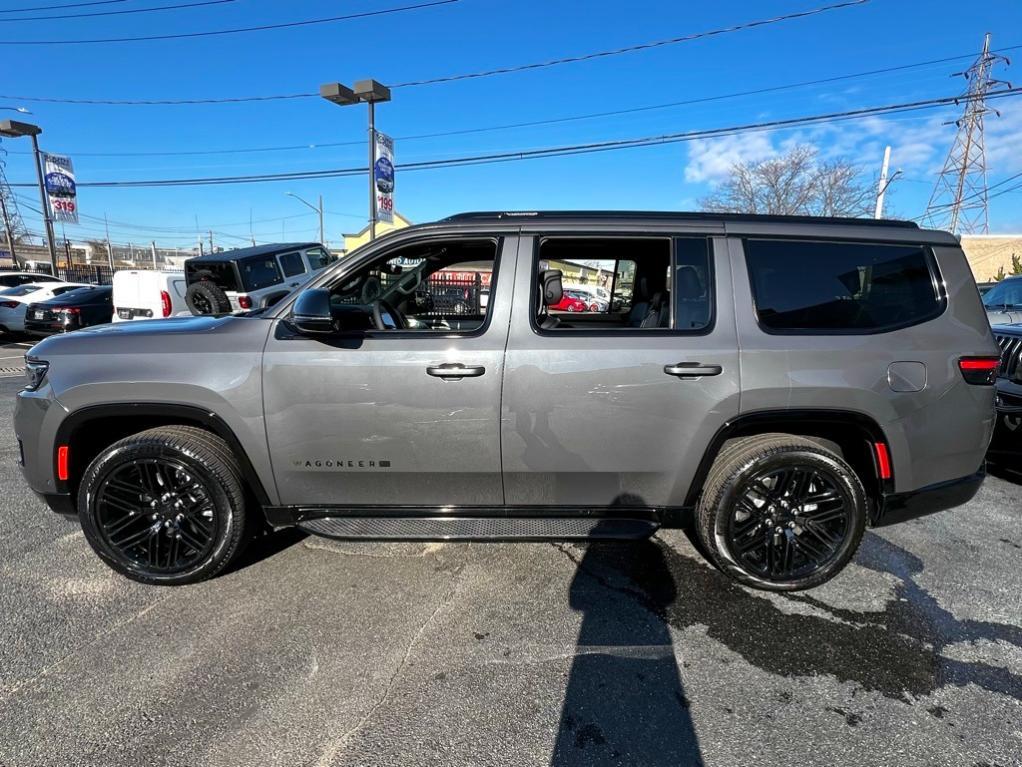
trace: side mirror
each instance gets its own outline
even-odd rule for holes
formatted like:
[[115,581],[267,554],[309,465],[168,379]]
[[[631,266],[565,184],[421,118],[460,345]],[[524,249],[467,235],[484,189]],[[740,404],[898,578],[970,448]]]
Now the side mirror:
[[297,299],[292,309],[291,322],[303,333],[320,335],[334,333],[334,325],[331,310],[330,291],[324,287],[304,290]]

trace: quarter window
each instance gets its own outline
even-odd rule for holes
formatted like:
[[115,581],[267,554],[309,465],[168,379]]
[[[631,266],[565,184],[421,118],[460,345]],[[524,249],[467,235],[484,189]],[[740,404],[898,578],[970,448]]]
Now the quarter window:
[[910,245],[769,240],[746,240],[745,251],[759,322],[770,333],[868,333],[894,329],[922,322],[937,316],[943,310],[943,299],[938,291],[929,251],[922,246]]

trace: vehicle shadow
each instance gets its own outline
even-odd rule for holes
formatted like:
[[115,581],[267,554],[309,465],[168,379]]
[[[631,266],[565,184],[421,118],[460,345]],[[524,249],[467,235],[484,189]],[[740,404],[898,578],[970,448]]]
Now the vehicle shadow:
[[246,548],[238,558],[226,569],[222,575],[239,572],[270,558],[308,537],[307,533],[297,528],[287,528],[282,530],[261,534],[251,540]]
[[556,742],[550,761],[553,766],[620,764],[666,765],[703,765],[698,740],[693,727],[668,625],[662,618],[666,609],[677,597],[675,582],[658,545],[652,541],[632,542],[598,542],[589,544],[581,555],[576,547],[558,544],[557,548],[579,565],[570,588],[570,606],[583,614],[576,651],[569,675]]

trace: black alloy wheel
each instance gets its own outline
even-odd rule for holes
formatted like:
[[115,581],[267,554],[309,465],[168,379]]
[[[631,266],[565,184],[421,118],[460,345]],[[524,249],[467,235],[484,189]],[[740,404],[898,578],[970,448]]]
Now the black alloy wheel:
[[216,540],[218,522],[210,491],[202,481],[180,461],[163,458],[150,458],[133,461],[117,467],[105,477],[96,490],[95,511],[97,525],[105,543],[129,565],[143,567],[151,573],[170,574],[186,571],[211,553]]
[[761,578],[772,580],[796,580],[816,572],[833,560],[853,525],[852,502],[842,485],[821,468],[806,464],[792,464],[782,468],[760,471],[745,480],[738,489],[727,531],[727,546],[745,568]]
[[796,435],[771,433],[737,439],[728,444],[716,458],[703,487],[696,510],[695,531],[702,549],[719,569],[742,584],[765,590],[792,591],[816,587],[837,575],[853,557],[864,532],[869,504],[862,482],[832,443]]
[[224,570],[242,550],[247,540],[245,493],[238,463],[228,444],[216,434],[194,426],[170,425],[141,432],[115,442],[100,453],[85,470],[77,494],[78,513],[86,539],[99,556],[113,569],[139,582],[166,585],[177,585],[205,580]]

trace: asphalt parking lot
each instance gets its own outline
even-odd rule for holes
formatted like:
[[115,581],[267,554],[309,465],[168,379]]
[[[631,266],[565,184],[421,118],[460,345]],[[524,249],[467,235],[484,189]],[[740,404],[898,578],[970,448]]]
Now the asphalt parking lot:
[[[705,564],[683,533],[671,530],[644,544],[354,544],[283,535],[260,542],[237,569],[209,583],[170,589],[138,585],[110,572],[93,556],[77,526],[49,512],[21,483],[10,417],[19,378],[0,379],[0,765],[649,765],[1022,765],[1022,476],[1003,466],[967,507],[868,534],[854,564],[830,584],[810,592],[776,597],[735,586]],[[19,366],[22,347],[0,346],[0,369]]]

